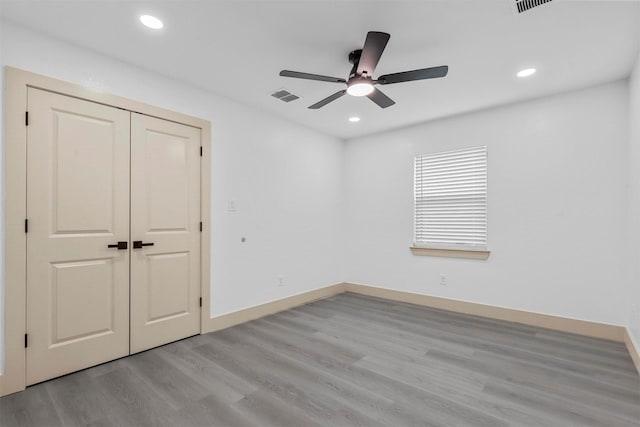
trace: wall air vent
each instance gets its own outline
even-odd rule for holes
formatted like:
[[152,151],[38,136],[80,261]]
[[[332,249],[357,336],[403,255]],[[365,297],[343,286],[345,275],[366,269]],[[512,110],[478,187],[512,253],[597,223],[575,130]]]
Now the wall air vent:
[[515,0],[516,7],[518,13],[522,13],[546,3],[553,1],[551,0]]
[[290,102],[296,100],[300,98],[299,96],[295,95],[284,89],[280,89],[270,94],[273,97],[279,99],[284,102]]

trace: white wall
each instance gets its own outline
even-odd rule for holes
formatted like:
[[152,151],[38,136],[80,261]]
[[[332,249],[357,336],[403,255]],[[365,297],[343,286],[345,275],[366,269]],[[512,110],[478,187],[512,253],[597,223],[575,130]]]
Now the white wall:
[[629,321],[628,326],[637,348],[640,349],[640,55],[630,78],[629,93],[630,142],[629,149],[629,209],[628,213],[629,227],[629,253],[630,257],[629,264],[631,268],[630,285],[633,293],[629,305]]
[[[346,281],[412,292],[618,325],[627,324],[626,306],[631,297],[626,270],[626,172],[628,131],[627,82],[617,82],[580,91],[478,112],[346,142],[347,260]],[[491,254],[487,262],[418,256],[410,254],[413,229],[413,159],[415,155],[467,147],[487,144],[489,155],[489,244]],[[448,275],[448,286],[439,285],[441,273]]]
[[[33,32],[0,20],[1,53],[0,66],[8,65],[103,90],[115,94],[206,119],[212,123],[212,283],[211,298],[213,315],[217,315],[343,281],[343,256],[340,250],[342,203],[341,199],[343,142],[218,96],[161,76]],[[233,213],[225,211],[229,199],[235,200],[237,211]],[[284,286],[278,286],[278,277],[284,274]],[[244,243],[239,242],[243,235],[248,240]]]

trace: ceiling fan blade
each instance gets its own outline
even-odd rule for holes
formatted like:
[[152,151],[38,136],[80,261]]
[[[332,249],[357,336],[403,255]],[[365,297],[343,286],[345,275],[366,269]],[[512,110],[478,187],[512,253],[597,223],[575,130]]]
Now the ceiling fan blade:
[[339,98],[343,96],[346,92],[346,90],[341,90],[318,102],[308,107],[310,109],[318,109]]
[[346,80],[344,79],[333,77],[314,74],[293,71],[287,70],[282,70],[279,74],[280,76],[312,80],[329,82],[342,83],[346,83]]
[[366,96],[383,109],[391,106],[395,104],[395,102],[381,91],[375,88],[371,93]]
[[370,77],[372,76],[377,65],[390,37],[388,33],[370,31],[367,35],[362,51],[358,65],[357,74],[361,76],[364,71]]
[[447,75],[448,71],[448,66],[443,66],[421,69],[410,71],[402,72],[379,76],[377,80],[377,84],[388,84],[411,81],[443,77]]

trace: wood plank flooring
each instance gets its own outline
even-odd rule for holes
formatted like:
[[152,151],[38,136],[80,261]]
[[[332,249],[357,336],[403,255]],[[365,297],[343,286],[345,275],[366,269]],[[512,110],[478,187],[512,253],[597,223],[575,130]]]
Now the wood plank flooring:
[[640,379],[623,344],[350,294],[343,294],[218,332],[197,336],[30,387],[26,391],[0,398],[0,426],[394,426],[640,426]]

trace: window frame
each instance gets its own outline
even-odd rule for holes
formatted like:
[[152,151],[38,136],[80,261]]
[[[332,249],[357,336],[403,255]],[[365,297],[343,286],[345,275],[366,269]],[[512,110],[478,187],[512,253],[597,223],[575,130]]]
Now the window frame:
[[[484,145],[418,155],[414,156],[414,213],[413,245],[409,247],[413,255],[417,255],[475,259],[487,259],[490,253],[488,246],[488,147]],[[479,155],[485,162],[478,167],[477,171],[485,173],[481,179],[485,186],[481,190],[484,194],[484,212],[480,217],[484,219],[484,244],[465,243],[459,244],[453,244],[418,241],[418,234],[419,224],[424,224],[426,214],[419,214],[418,207],[419,199],[418,194],[427,184],[427,179],[423,174],[425,169],[424,162],[440,157],[446,159],[449,155],[453,161],[457,155]],[[465,178],[465,182],[468,186],[473,183],[472,179]],[[422,178],[419,182],[420,175]]]

